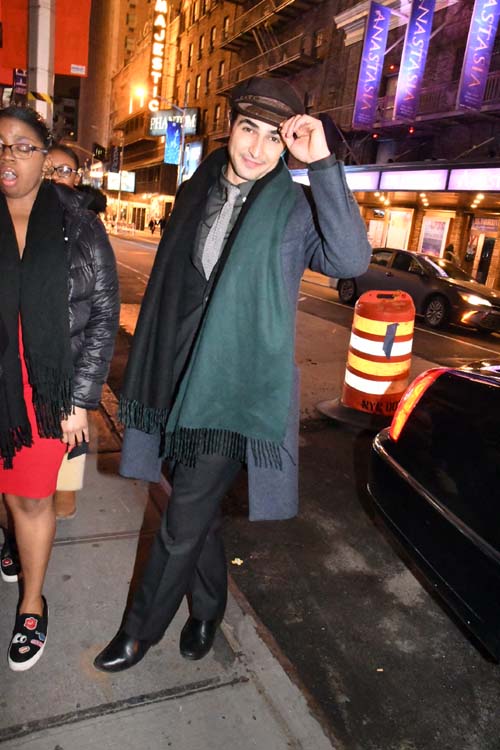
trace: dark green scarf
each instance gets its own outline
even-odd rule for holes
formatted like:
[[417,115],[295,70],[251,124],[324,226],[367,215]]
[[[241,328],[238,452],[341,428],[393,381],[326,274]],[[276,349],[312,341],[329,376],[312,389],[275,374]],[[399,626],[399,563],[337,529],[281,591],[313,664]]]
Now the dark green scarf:
[[245,461],[249,442],[257,464],[281,468],[280,447],[284,438],[291,397],[293,365],[293,313],[283,280],[280,249],[284,230],[295,199],[292,180],[285,166],[281,167],[252,204],[233,240],[230,252],[213,294],[166,425],[165,455],[193,466],[197,455],[216,453]]
[[72,380],[73,369],[70,342],[68,295],[68,259],[64,231],[64,215],[54,185],[43,183],[39,190],[29,218],[25,246],[22,261],[19,254],[15,232],[5,198],[0,192],[0,455],[6,468],[12,468],[15,453],[24,446],[31,446],[32,434],[24,400],[18,333],[20,319],[26,365],[33,396],[38,432],[41,437],[57,438],[61,436],[60,422],[71,412]]

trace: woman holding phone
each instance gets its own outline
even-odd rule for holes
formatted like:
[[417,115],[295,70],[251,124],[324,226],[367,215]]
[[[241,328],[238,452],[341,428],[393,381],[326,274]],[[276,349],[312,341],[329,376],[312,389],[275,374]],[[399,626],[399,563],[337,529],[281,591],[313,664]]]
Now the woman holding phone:
[[96,215],[81,208],[81,198],[76,192],[44,180],[51,137],[46,124],[37,112],[25,106],[10,106],[0,111],[0,310],[4,342],[0,363],[0,487],[13,527],[23,581],[8,658],[9,666],[15,671],[27,670],[39,660],[45,647],[48,627],[48,607],[42,591],[55,533],[55,515],[53,499],[59,469],[65,453],[89,440],[87,411],[97,407],[111,359],[118,322],[119,302],[115,258],[102,224]]

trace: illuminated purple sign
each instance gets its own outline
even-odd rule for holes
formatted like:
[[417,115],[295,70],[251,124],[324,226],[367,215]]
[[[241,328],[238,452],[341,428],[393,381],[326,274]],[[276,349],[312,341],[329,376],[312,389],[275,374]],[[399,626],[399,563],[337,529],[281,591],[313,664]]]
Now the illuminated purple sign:
[[421,170],[412,170],[384,171],[381,176],[380,185],[380,190],[421,190],[438,191],[446,189],[446,185],[448,173],[447,169],[425,169]]
[[476,109],[480,109],[483,100],[498,23],[500,16],[500,0],[476,0],[473,11],[462,70],[457,100],[457,107]]
[[395,98],[393,119],[414,120],[417,113],[419,95],[424,73],[433,19],[435,0],[413,0],[410,18],[408,22]]
[[500,191],[500,168],[462,168],[452,169],[450,172],[448,190],[464,191],[479,190]]
[[366,28],[353,115],[353,128],[371,128],[375,120],[378,97],[391,13],[391,9],[377,3],[371,2]]

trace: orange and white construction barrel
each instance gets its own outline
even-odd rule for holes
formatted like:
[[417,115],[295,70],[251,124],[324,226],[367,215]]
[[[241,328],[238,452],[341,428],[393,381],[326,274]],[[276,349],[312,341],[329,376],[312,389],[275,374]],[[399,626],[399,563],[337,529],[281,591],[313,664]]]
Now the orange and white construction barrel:
[[407,293],[400,291],[389,292],[379,291],[371,291],[362,295],[356,303],[347,360],[344,383],[340,402],[343,407],[391,419],[408,384],[410,372],[415,313],[414,303]]

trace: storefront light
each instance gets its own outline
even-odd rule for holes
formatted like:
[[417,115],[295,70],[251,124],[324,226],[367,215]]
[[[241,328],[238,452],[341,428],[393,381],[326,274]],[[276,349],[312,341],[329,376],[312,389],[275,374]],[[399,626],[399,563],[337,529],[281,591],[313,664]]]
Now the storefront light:
[[476,200],[483,200],[484,198],[484,194],[480,193],[476,196]]
[[425,198],[426,197],[426,193],[424,192],[422,192],[419,194],[421,198]]

